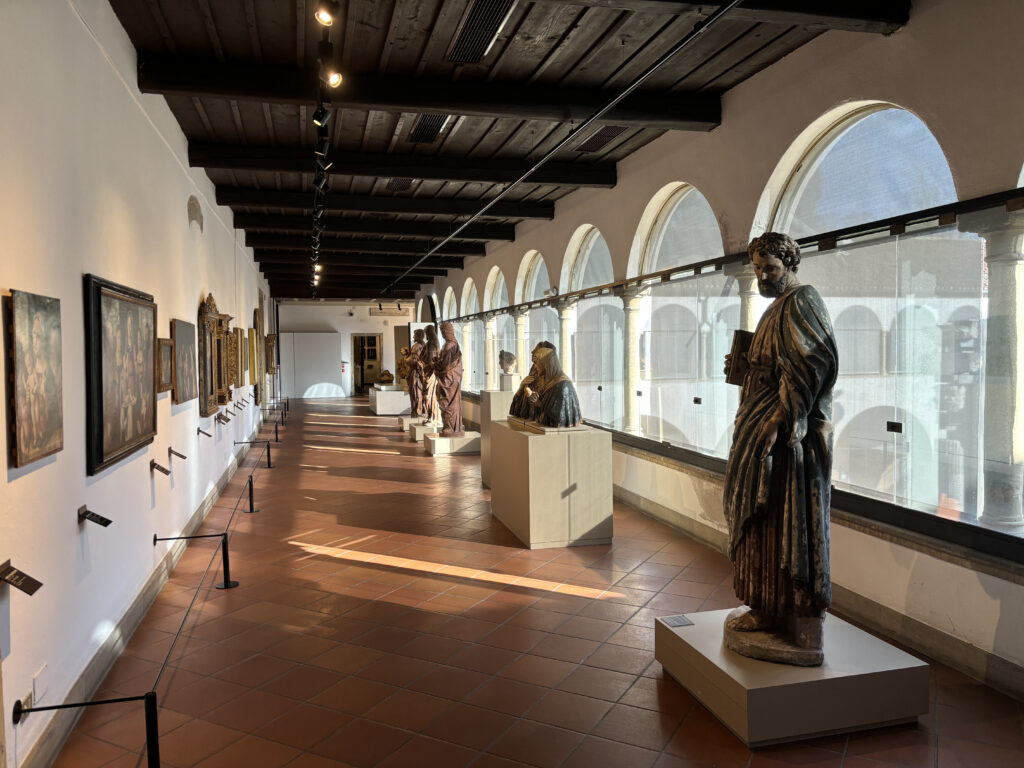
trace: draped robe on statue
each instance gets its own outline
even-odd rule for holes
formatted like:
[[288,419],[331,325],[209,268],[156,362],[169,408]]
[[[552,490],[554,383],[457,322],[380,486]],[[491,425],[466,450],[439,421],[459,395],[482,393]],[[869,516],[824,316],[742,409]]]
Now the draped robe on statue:
[[420,342],[415,342],[410,349],[408,364],[408,373],[407,380],[411,404],[411,412],[414,416],[423,415],[425,408],[425,375],[423,366],[422,355],[425,345]]
[[577,394],[574,385],[567,375],[563,374],[551,382],[545,384],[539,395],[539,400],[535,408],[535,418],[541,425],[556,427],[574,427],[582,423],[582,417]]
[[[798,285],[774,301],[760,319],[747,354],[750,366],[744,380],[727,468],[724,507],[730,535],[730,557],[734,565],[734,590],[738,598],[753,609],[771,616],[820,616],[832,601],[829,567],[829,518],[832,452],[831,402],[837,367],[836,343],[829,315],[818,292],[812,286]],[[768,458],[762,462],[757,441],[762,429],[780,407],[786,416]]]
[[447,340],[434,363],[434,371],[437,379],[436,399],[440,409],[443,426],[441,436],[460,436],[464,434],[461,409],[461,385],[463,374],[462,353],[456,341]]

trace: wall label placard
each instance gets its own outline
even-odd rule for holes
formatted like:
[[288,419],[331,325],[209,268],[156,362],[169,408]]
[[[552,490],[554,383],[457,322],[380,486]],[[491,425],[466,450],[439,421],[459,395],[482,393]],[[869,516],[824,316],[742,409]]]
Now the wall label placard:
[[0,566],[0,581],[5,582],[31,596],[44,584],[11,565],[11,561],[9,559]]
[[85,520],[95,523],[103,527],[108,527],[112,522],[112,520],[92,511],[89,510],[84,506],[78,509],[78,522],[80,523]]

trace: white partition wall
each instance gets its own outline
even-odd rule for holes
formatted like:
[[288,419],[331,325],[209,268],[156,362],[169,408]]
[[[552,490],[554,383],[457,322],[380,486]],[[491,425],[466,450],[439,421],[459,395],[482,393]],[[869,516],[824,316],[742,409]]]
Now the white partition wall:
[[342,334],[326,332],[316,333],[284,333],[280,335],[281,343],[282,391],[284,396],[298,398],[323,398],[348,396],[347,388],[343,386],[342,371]]

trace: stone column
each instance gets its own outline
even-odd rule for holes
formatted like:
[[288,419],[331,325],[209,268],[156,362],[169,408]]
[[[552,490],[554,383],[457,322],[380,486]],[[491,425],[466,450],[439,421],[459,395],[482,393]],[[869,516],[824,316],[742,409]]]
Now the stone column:
[[573,297],[559,300],[556,304],[558,310],[560,330],[558,352],[563,371],[571,378],[575,380],[572,357],[572,337],[575,331],[577,299]]
[[485,353],[484,357],[485,373],[485,390],[498,390],[498,373],[500,369],[498,365],[495,340],[497,336],[497,316],[491,315],[485,319]]
[[531,363],[527,334],[528,330],[528,310],[518,310],[514,313],[516,332],[516,342],[517,372],[521,379],[527,376]]
[[462,388],[466,389],[470,388],[464,383],[472,379],[472,332],[471,323],[467,321],[462,325],[462,340],[461,351],[463,358],[463,378],[464,384]]
[[644,299],[649,295],[649,291],[635,286],[622,291],[619,296],[623,303],[625,319],[625,331],[624,390],[624,405],[625,415],[624,431],[634,434],[641,434],[640,418],[640,396],[638,392],[640,385],[640,338],[642,330],[641,311]]
[[1024,377],[1021,372],[1024,361],[1024,256],[1022,250],[1024,235],[1024,214],[1001,214],[990,226],[970,226],[967,216],[960,226],[961,231],[973,231],[985,239],[988,274],[988,312],[985,349],[983,465],[984,505],[980,520],[987,525],[1018,528],[1024,525]]
[[752,264],[744,264],[735,274],[738,283],[740,300],[740,329],[753,332],[756,328],[757,323],[763,310],[760,293],[758,289],[756,276]]

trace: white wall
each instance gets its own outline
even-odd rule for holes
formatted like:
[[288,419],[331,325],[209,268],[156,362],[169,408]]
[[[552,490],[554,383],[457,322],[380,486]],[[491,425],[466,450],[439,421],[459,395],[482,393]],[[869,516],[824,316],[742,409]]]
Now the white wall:
[[283,333],[279,335],[281,349],[282,393],[287,398],[317,398],[348,397],[351,391],[343,388],[341,367],[342,357],[342,335],[330,332],[314,332],[310,333]]
[[[345,363],[345,369],[341,379],[341,386],[345,393],[352,393],[352,335],[381,334],[383,346],[381,367],[396,375],[395,348],[393,328],[396,324],[407,324],[413,321],[415,302],[409,301],[403,315],[383,317],[370,315],[370,306],[363,304],[333,302],[286,302],[281,304],[279,315],[281,333],[313,333],[332,332],[340,334],[342,359]],[[301,397],[298,391],[294,396]]]
[[[3,0],[0,13],[0,180],[0,290],[18,289],[60,298],[62,319],[64,450],[24,469],[6,469],[0,481],[0,561],[12,557],[14,564],[45,583],[33,598],[0,586],[0,647],[8,766],[23,760],[51,716],[36,714],[14,729],[8,706],[31,690],[33,674],[46,664],[44,704],[59,703],[136,596],[167,549],[152,546],[152,535],[177,533],[234,460],[233,439],[244,439],[258,423],[256,407],[222,427],[198,416],[198,400],[172,407],[169,393],[158,395],[158,433],[154,443],[95,477],[86,477],[82,275],[89,272],[152,294],[158,306],[158,336],[169,337],[171,317],[195,322],[200,299],[212,291],[220,309],[248,328],[261,282],[250,253],[230,225],[231,213],[214,205],[214,189],[203,171],[188,168],[186,141],[163,98],[137,93],[134,50],[106,0]],[[110,528],[77,524],[75,511],[83,504],[115,521]],[[171,477],[149,473],[151,458],[167,465],[169,446],[189,456],[173,460]],[[188,223],[185,203],[191,194],[201,202],[205,228]],[[7,429],[0,430],[0,453],[7,455]],[[197,425],[216,435],[213,439],[197,436]]]

